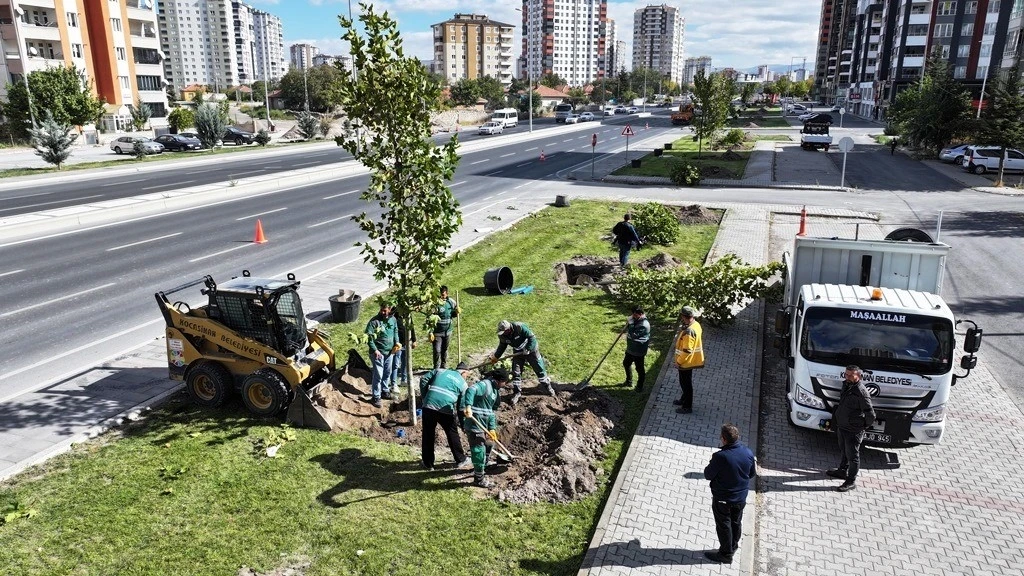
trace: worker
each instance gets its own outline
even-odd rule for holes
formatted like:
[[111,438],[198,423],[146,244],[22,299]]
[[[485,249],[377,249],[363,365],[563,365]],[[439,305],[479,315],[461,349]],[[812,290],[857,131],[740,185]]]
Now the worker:
[[509,378],[508,370],[498,367],[485,374],[485,378],[467,387],[462,400],[465,430],[469,438],[471,457],[474,473],[473,485],[488,489],[494,485],[485,477],[485,470],[493,444],[497,439],[497,420],[496,413],[500,400],[500,390],[507,385]]
[[[405,372],[404,359],[407,352],[403,349],[399,349],[394,355],[392,363],[392,370],[387,374],[391,389],[396,390],[402,385],[409,383]],[[405,324],[403,319],[404,315],[399,313],[395,307],[390,311],[396,321],[397,331],[397,342],[402,343],[405,333]],[[410,348],[415,349],[417,345],[414,323],[410,323],[409,330]]]
[[546,372],[543,359],[539,352],[539,347],[536,337],[525,323],[502,320],[497,327],[497,334],[499,338],[499,345],[495,351],[489,359],[490,364],[496,363],[508,346],[513,348],[512,362],[513,394],[511,400],[512,405],[516,405],[521,398],[523,366],[528,362],[538,378],[540,383],[545,385],[548,394],[554,397],[556,395],[550,379]]
[[626,336],[626,350],[623,362],[626,377],[623,386],[632,386],[632,366],[636,365],[637,377],[636,391],[640,391],[644,388],[646,374],[645,367],[645,358],[648,351],[651,331],[650,324],[646,317],[643,308],[638,306],[633,308],[632,315],[628,317],[624,332]]
[[[457,417],[463,396],[467,388],[463,373],[454,370],[440,369],[433,369],[424,374],[420,380],[420,394],[422,398],[422,443],[421,447],[422,465],[428,470],[433,470],[436,428],[439,423],[445,434],[457,467],[466,468],[471,464],[463,449],[458,429]],[[464,369],[465,365],[460,363],[459,368]]]
[[450,298],[447,286],[441,286],[439,300],[433,313],[438,316],[438,320],[433,329],[430,339],[433,344],[433,369],[446,368],[448,348],[453,324],[452,320],[460,315],[461,311],[455,301]]
[[383,299],[380,304],[379,313],[368,322],[365,332],[368,338],[368,344],[370,359],[372,364],[371,385],[372,405],[378,408],[382,407],[381,398],[388,400],[392,399],[390,388],[390,377],[393,367],[394,356],[401,348],[398,338],[397,322],[391,314],[392,304]]
[[614,237],[614,242],[619,250],[619,262],[621,267],[626,267],[630,253],[633,248],[639,248],[642,244],[642,240],[631,222],[631,215],[627,213],[623,216],[623,220],[615,225],[612,230]]

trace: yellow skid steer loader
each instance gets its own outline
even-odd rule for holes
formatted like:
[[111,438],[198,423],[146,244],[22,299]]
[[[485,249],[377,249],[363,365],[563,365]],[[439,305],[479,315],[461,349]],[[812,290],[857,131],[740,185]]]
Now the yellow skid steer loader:
[[[253,278],[246,269],[241,276],[219,285],[210,275],[155,294],[166,324],[166,341],[170,379],[184,381],[188,395],[198,406],[219,407],[237,390],[249,411],[258,416],[274,416],[288,409],[288,421],[300,426],[326,429],[330,427],[310,400],[307,390],[329,378],[335,370],[335,355],[324,334],[316,329],[308,329],[297,289],[301,283],[290,273],[286,280]],[[207,304],[193,308],[183,301],[172,302],[167,296],[204,284],[201,293],[208,297]]]

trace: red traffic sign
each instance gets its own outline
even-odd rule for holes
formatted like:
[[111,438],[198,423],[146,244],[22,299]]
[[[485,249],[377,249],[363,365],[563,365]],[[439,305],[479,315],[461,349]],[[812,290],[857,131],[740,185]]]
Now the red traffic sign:
[[592,147],[596,147],[597,141],[597,134],[595,133],[593,134],[592,135],[592,139],[591,143]]
[[634,133],[629,125],[627,124],[624,128],[621,133],[621,135],[629,137],[634,135]]

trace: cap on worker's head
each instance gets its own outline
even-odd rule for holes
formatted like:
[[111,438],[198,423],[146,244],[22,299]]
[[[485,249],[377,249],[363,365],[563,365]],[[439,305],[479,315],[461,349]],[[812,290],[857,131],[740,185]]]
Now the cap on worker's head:
[[695,318],[695,312],[693,308],[689,306],[684,306],[681,312],[681,316],[685,318]]
[[392,308],[393,306],[392,302],[386,299],[381,299],[379,305],[380,309],[387,308]]
[[506,320],[503,320],[498,323],[497,330],[497,334],[500,335],[504,334],[512,329],[512,323]]
[[632,311],[632,314],[636,315],[640,315],[644,314],[644,312],[643,308],[639,306],[635,306]]
[[460,361],[456,367],[456,371],[461,371],[468,370],[468,366],[465,361]]
[[498,367],[492,370],[489,374],[490,379],[496,382],[505,383],[509,381],[509,373],[507,369]]

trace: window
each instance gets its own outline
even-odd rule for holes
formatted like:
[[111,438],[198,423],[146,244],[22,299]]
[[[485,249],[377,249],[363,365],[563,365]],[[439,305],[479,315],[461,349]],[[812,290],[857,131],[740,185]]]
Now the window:
[[[942,37],[948,37],[952,36],[952,24],[937,24],[935,27],[933,36],[937,38]],[[916,34],[911,34],[914,28],[918,26],[927,27],[927,25],[913,25],[908,32],[908,34],[913,35],[918,35]]]
[[987,13],[998,13],[1000,10],[1000,0],[993,0],[989,2]]
[[124,47],[115,47],[116,57],[117,60],[122,61],[126,60],[126,51]]
[[957,58],[964,58],[969,57],[970,49],[970,45],[958,45]]
[[159,76],[145,75],[137,75],[136,78],[137,85],[139,90],[157,91],[161,90],[161,79]]
[[81,44],[72,44],[71,47],[72,57],[77,58],[83,58],[83,48]]
[[983,30],[983,35],[994,35],[996,32],[996,22],[985,23]]
[[954,15],[956,10],[956,2],[954,1],[939,2],[938,15]]
[[67,12],[66,16],[67,18],[67,25],[70,27],[78,27],[78,14],[74,12]]
[[110,19],[112,27],[115,32],[122,32],[122,26],[121,19],[117,18],[112,18]]
[[954,78],[962,79],[966,77],[966,72],[967,66],[957,66],[954,70]]
[[991,53],[992,44],[988,43],[982,43],[981,48],[979,56],[982,57],[990,57]]
[[977,11],[978,1],[968,1],[965,6],[965,14],[975,14]]
[[128,76],[118,76],[122,90],[130,90],[131,86],[130,85],[130,81]]
[[[916,24],[908,26],[907,31],[907,36],[926,36],[928,27],[926,24]],[[938,37],[939,35],[939,29],[944,26],[952,26],[949,24],[941,24],[936,26],[935,36]]]
[[961,36],[972,36],[974,32],[974,26],[973,22],[968,24],[964,24],[961,29]]
[[988,71],[988,66],[978,66],[976,72],[975,79],[983,79],[987,77]]

